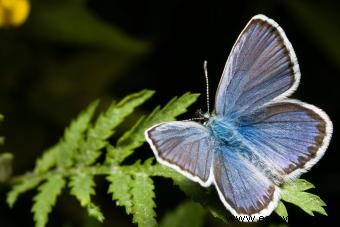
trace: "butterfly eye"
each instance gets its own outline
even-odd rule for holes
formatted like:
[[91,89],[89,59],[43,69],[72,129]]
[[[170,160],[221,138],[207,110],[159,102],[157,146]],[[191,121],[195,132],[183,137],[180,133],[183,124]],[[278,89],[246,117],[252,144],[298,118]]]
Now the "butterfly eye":
[[196,118],[195,119],[204,121],[208,120],[209,116],[210,118],[209,113],[205,113],[200,109],[198,109],[195,114]]

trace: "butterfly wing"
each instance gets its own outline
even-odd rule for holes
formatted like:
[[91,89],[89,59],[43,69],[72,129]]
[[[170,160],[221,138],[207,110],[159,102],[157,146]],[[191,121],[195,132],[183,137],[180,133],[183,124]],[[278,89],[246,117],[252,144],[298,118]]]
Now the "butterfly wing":
[[212,164],[213,153],[212,148],[212,143],[213,141],[207,128],[195,122],[187,121],[180,122],[176,121],[174,122],[164,123],[154,126],[146,131],[145,135],[156,157],[159,162],[178,171],[192,180],[199,183],[203,186],[209,186],[211,183],[210,173]]
[[294,179],[314,165],[323,155],[329,143],[332,132],[332,124],[328,117],[323,111],[316,107],[296,100],[287,100],[270,104],[245,117],[240,118],[236,136],[240,142],[237,146],[228,146],[228,144],[222,144],[216,148],[213,161],[213,180],[222,201],[228,210],[240,219],[241,216],[246,216],[240,221],[254,221],[271,213],[276,206],[279,199],[280,190],[278,187],[282,182]]
[[279,26],[276,22],[263,15],[257,15],[251,19],[242,32],[233,47],[226,63],[216,95],[215,106],[217,115],[237,117],[243,113],[251,112],[255,110],[271,100],[286,97],[294,91],[298,85],[300,77],[300,72],[295,53],[283,30]]
[[283,180],[295,178],[315,164],[323,155],[329,144],[332,132],[332,123],[327,115],[323,111],[316,107],[296,100],[286,100],[270,104],[247,116],[240,118],[238,130],[254,155],[258,156],[264,163],[277,173],[283,176]]
[[216,95],[215,105],[217,118],[222,118],[227,122],[232,122],[238,132],[236,136],[238,141],[242,141],[240,147],[224,147],[222,152],[215,153],[213,165],[214,183],[225,206],[235,215],[269,215],[277,204],[279,192],[277,186],[287,180],[295,178],[315,164],[323,155],[329,143],[332,132],[332,124],[327,115],[317,107],[298,101],[284,99],[297,88],[300,78],[300,73],[294,50],[283,31],[276,22],[262,15],[258,15],[252,18],[240,35],[233,48],[226,64]]
[[[239,218],[243,215],[247,217],[239,221],[254,221],[258,220],[260,216],[264,217],[270,214],[276,206],[279,199],[280,190],[275,184],[266,177],[262,171],[258,169],[247,159],[239,153],[227,146],[220,146],[214,156],[213,169],[214,179],[214,183],[221,199],[227,209],[231,211],[232,214]],[[251,215],[255,219],[249,219]]]

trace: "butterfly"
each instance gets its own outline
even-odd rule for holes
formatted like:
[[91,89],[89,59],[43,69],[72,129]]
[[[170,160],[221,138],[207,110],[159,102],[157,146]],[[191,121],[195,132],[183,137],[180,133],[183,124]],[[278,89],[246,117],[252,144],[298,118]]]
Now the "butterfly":
[[323,155],[329,144],[333,129],[332,122],[324,111],[312,105],[293,99],[286,98],[297,89],[300,79],[300,71],[296,56],[292,46],[281,27],[274,21],[263,15],[256,15],[248,23],[239,36],[231,51],[226,63],[216,94],[214,115],[210,115],[207,121],[203,124],[189,120],[160,123],[146,130],[145,136],[159,162],[179,172],[191,180],[196,182],[205,187],[214,185],[223,204],[235,216],[252,216],[256,219],[270,215],[277,205],[280,198],[280,186],[285,182],[293,180],[311,168]]

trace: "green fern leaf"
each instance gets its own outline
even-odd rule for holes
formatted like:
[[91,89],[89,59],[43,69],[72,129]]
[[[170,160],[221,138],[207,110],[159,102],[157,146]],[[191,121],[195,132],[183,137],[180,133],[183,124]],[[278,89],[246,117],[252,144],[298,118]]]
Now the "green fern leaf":
[[303,179],[298,179],[294,181],[289,183],[284,184],[282,190],[282,198],[281,198],[283,201],[291,203],[299,207],[307,213],[312,216],[314,216],[314,211],[323,215],[327,215],[327,214],[324,208],[326,205],[322,199],[318,196],[314,194],[305,191],[309,189],[314,188],[313,184]]
[[86,206],[91,203],[91,195],[95,194],[94,186],[95,188],[95,183],[92,175],[86,173],[81,171],[78,171],[76,175],[72,175],[70,178],[70,183],[71,189],[70,194],[74,195],[79,201],[82,207]]
[[155,218],[156,214],[154,210],[155,206],[153,199],[155,196],[154,192],[154,188],[152,179],[147,176],[146,174],[142,173],[137,173],[132,183],[132,188],[131,190],[133,202],[132,212],[133,214],[133,222],[137,224],[141,227],[149,227],[158,226]]
[[149,116],[145,117],[145,116],[141,117],[139,121],[133,126],[131,130],[127,131],[118,141],[114,153],[114,157],[119,164],[121,162],[133,152],[133,150],[137,148],[143,144],[145,140],[144,135],[144,131],[151,126],[161,122],[174,120],[178,115],[183,114],[192,103],[196,101],[199,95],[197,94],[186,93],[179,98],[175,97],[163,108],[157,107]]
[[44,227],[46,224],[48,220],[48,215],[51,211],[53,206],[55,205],[57,197],[61,192],[63,188],[65,185],[65,181],[61,175],[56,174],[47,178],[47,181],[38,188],[39,193],[34,197],[34,204],[32,208],[32,212],[34,213],[34,219],[36,223],[36,227]]
[[116,204],[119,206],[124,206],[126,210],[126,213],[129,214],[132,212],[132,197],[130,191],[130,189],[132,185],[132,177],[128,174],[122,172],[122,171],[117,170],[107,177],[107,179],[110,183],[109,189],[108,192],[112,194],[112,199],[116,200]]
[[70,184],[69,182],[71,189],[70,194],[74,195],[78,200],[82,206],[87,208],[88,215],[96,218],[99,222],[103,222],[104,218],[104,217],[98,206],[91,202],[91,196],[95,194],[95,189],[94,191],[95,184],[93,175],[80,171],[77,171],[77,174],[71,176],[70,179]]
[[86,110],[80,113],[76,120],[71,122],[70,127],[65,130],[64,137],[60,145],[60,150],[58,158],[58,165],[61,167],[68,167],[72,165],[74,157],[77,153],[77,151],[79,144],[83,139],[83,135],[87,128],[96,108],[98,104],[98,101],[94,101],[96,102],[91,103]]
[[58,157],[60,150],[60,144],[56,144],[56,145],[48,149],[47,151],[43,152],[43,154],[41,158],[37,159],[36,164],[34,171],[36,173],[43,173],[47,171],[56,165],[58,158]]
[[111,105],[106,112],[100,114],[93,127],[89,129],[85,143],[83,143],[81,148],[82,152],[79,158],[78,162],[82,163],[86,163],[88,165],[92,164],[96,160],[100,154],[100,150],[107,144],[106,140],[114,133],[113,129],[123,121],[126,117],[132,113],[134,109],[143,103],[153,95],[155,91],[146,90],[142,90],[142,91],[132,94],[126,97],[117,104],[113,103]]
[[279,217],[280,216],[284,221],[288,222],[288,213],[286,207],[282,201],[279,201],[279,202],[275,210],[275,211]]
[[96,218],[99,222],[103,222],[105,218],[104,217],[104,216],[100,210],[99,207],[92,203],[89,203],[87,206],[87,211],[89,215],[90,216]]
[[36,187],[42,180],[42,178],[40,177],[33,177],[24,179],[19,183],[15,184],[12,188],[12,189],[7,195],[7,202],[11,208],[13,206],[17,199],[19,195],[23,193]]
[[[93,103],[75,119],[65,131],[63,138],[56,145],[44,152],[41,158],[37,160],[34,172],[16,178],[22,183],[16,185],[8,195],[7,201],[11,207],[20,193],[38,187],[38,194],[34,198],[34,203],[32,210],[37,227],[45,226],[52,208],[56,202],[57,197],[61,192],[66,183],[65,179],[69,178],[70,194],[76,197],[82,206],[86,208],[89,215],[102,222],[105,218],[98,207],[90,199],[95,193],[95,187],[94,176],[99,175],[106,175],[110,185],[108,192],[112,194],[112,199],[116,201],[118,206],[124,206],[127,213],[133,215],[133,222],[141,226],[157,226],[154,199],[155,195],[153,182],[150,176],[154,176],[157,168],[161,169],[158,164],[154,165],[151,158],[142,164],[138,161],[131,165],[120,165],[116,160],[122,161],[144,142],[144,130],[159,122],[174,120],[176,116],[185,112],[187,107],[197,99],[198,95],[186,93],[179,98],[174,98],[163,108],[157,107],[149,116],[141,118],[132,129],[125,133],[117,143],[117,148],[110,145],[108,140],[113,134],[116,127],[138,106],[153,95],[152,91],[145,90],[128,96],[118,103],[113,103],[108,110],[99,115],[92,127],[91,120],[98,102]],[[105,162],[96,162],[101,150],[106,147],[107,155]],[[178,178],[180,182],[181,176],[168,170],[168,177]],[[42,185],[38,186],[42,180],[47,180]],[[165,169],[162,175],[167,175]]]
[[159,226],[162,227],[185,227],[189,226],[194,227],[200,227],[204,225],[204,221],[206,214],[206,212],[203,207],[199,204],[191,201],[188,201],[183,203],[179,206],[173,211],[169,213],[167,213],[163,219],[161,221]]

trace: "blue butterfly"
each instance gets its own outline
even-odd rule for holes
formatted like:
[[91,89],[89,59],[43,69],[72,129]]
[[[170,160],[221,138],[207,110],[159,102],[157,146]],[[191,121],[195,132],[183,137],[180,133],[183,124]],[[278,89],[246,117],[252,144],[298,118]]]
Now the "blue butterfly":
[[177,121],[158,124],[145,131],[145,136],[159,162],[179,172],[188,178],[205,187],[214,185],[224,206],[235,216],[254,216],[255,220],[270,215],[277,205],[280,198],[280,185],[298,177],[312,167],[323,155],[330,141],[333,129],[332,123],[326,113],[314,106],[297,100],[286,98],[298,88],[300,77],[300,72],[295,53],[282,28],[274,21],[263,15],[256,15],[248,23],[238,38],[232,49],[224,69],[217,91],[215,101],[215,115],[210,117],[203,125],[193,121]]

